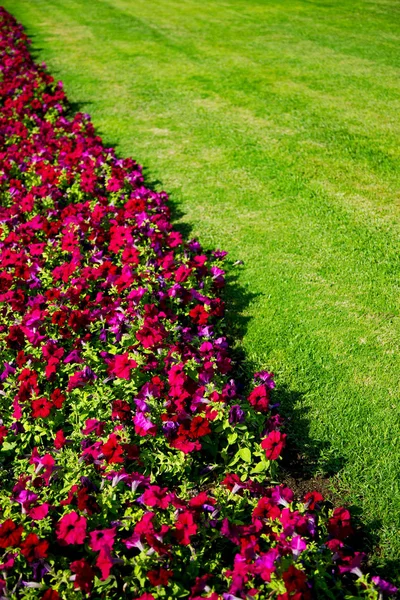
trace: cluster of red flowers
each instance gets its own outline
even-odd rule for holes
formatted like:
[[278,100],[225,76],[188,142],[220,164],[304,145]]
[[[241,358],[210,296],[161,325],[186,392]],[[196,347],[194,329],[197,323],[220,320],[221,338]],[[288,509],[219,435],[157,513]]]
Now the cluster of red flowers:
[[286,440],[276,405],[271,404],[273,377],[267,372],[256,373],[254,389],[245,397],[231,377],[232,365],[222,327],[224,304],[218,293],[224,283],[223,252],[204,253],[196,240],[184,243],[180,234],[172,229],[166,195],[145,188],[140,167],[131,159],[117,159],[112,149],[105,148],[86,115],[68,116],[63,86],[33,62],[23,30],[7,12],[0,8],[0,287],[0,337],[4,369],[0,375],[0,544],[0,598],[137,598],[151,600],[158,598],[222,599],[275,597],[279,600],[305,600],[329,590],[339,598],[349,589],[353,597],[368,598],[396,591],[390,583],[362,574],[362,555],[353,551],[347,541],[352,532],[348,510],[325,507],[321,494],[311,493],[296,503],[291,489],[269,483]]

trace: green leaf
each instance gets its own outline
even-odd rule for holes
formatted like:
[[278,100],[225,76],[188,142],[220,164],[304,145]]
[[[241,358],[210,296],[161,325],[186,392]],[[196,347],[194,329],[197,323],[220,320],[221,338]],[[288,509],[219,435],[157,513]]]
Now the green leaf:
[[238,453],[239,455],[242,459],[243,460],[248,463],[251,463],[252,458],[250,450],[247,448],[241,448]]
[[12,450],[16,447],[17,443],[15,442],[10,443],[10,442],[5,441],[1,447],[1,450],[5,452]]
[[227,440],[229,445],[230,445],[234,444],[237,439],[238,435],[235,431],[233,432],[227,436]]
[[255,467],[252,469],[251,474],[255,474],[260,473],[267,470],[269,465],[269,463],[262,461],[258,463],[257,463]]

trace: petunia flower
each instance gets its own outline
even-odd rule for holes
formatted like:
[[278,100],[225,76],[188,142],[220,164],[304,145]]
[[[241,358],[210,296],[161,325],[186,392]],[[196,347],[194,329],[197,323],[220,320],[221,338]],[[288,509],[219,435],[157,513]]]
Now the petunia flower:
[[238,404],[231,406],[229,413],[229,423],[232,425],[243,423],[245,418],[245,413],[242,409]]
[[51,412],[53,405],[48,399],[44,398],[40,398],[32,401],[32,414],[33,418],[45,418],[49,416]]
[[173,576],[173,572],[164,568],[160,567],[160,568],[156,570],[152,570],[148,571],[147,576],[151,584],[156,587],[159,586],[167,586],[170,578]]
[[156,436],[156,425],[141,412],[137,412],[133,419],[135,427],[135,433],[138,435],[143,437],[147,435]]
[[16,524],[12,519],[8,519],[0,525],[0,548],[18,547],[21,539],[23,530],[23,526]]
[[26,558],[28,562],[32,562],[35,560],[39,560],[47,557],[47,552],[49,547],[49,543],[45,540],[40,540],[35,533],[30,533],[21,544],[21,554]]
[[76,589],[80,589],[84,594],[90,594],[92,588],[95,575],[94,571],[88,562],[84,558],[79,560],[73,561],[70,565],[70,569],[75,575],[70,578],[73,580],[75,590]]
[[41,600],[60,600],[60,596],[56,590],[49,588],[44,593],[41,598]]
[[30,490],[23,489],[15,496],[14,500],[20,504],[22,509],[22,514],[26,514],[26,513],[30,507],[30,505],[35,503],[38,497],[38,495],[33,492],[29,491]]
[[372,578],[372,582],[377,586],[382,593],[389,595],[393,595],[397,594],[398,590],[398,588],[390,583],[384,580],[378,576],[373,576]]
[[123,463],[123,449],[117,438],[116,434],[110,434],[109,438],[108,438],[107,442],[102,445],[102,452],[106,459],[108,464],[117,463]]
[[261,384],[252,390],[248,398],[248,400],[253,407],[258,411],[263,412],[267,412],[269,407],[269,391],[265,384]]
[[112,549],[114,543],[116,532],[116,527],[106,529],[93,531],[89,533],[89,545],[93,551],[100,551],[103,547],[107,547]]
[[32,508],[28,511],[28,515],[31,519],[35,521],[39,521],[46,517],[49,511],[50,506],[48,503],[44,503],[40,505]]
[[156,485],[151,485],[146,490],[141,497],[141,501],[146,505],[152,507],[157,507],[162,509],[166,509],[170,505],[171,501],[171,495],[168,491],[168,488],[162,488]]
[[129,380],[131,375],[131,371],[139,366],[136,361],[132,359],[129,359],[129,353],[127,352],[121,355],[115,355],[112,360],[109,364],[108,371],[109,374],[122,379]]
[[59,450],[63,448],[67,442],[67,440],[64,433],[62,429],[61,429],[56,432],[56,434],[54,440],[54,447]]
[[56,537],[61,545],[83,544],[85,540],[86,536],[87,519],[78,515],[75,511],[73,511],[63,516],[58,522],[56,526]]
[[179,544],[183,545],[187,545],[191,543],[190,537],[196,534],[197,530],[197,525],[194,521],[192,513],[188,511],[186,511],[178,515],[178,517],[175,526],[174,534]]
[[286,435],[278,431],[273,431],[269,433],[268,437],[264,438],[261,443],[261,447],[265,450],[266,458],[269,460],[276,460],[280,455],[286,443]]
[[305,543],[304,539],[297,535],[293,537],[290,544],[293,554],[297,559],[303,551],[306,550],[307,546],[306,541]]

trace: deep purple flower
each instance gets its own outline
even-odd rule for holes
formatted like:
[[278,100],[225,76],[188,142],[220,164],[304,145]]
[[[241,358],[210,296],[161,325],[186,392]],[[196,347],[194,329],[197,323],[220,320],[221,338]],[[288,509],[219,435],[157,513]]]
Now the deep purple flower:
[[238,404],[231,406],[231,408],[229,414],[229,423],[233,425],[240,424],[238,423],[243,423],[245,417],[245,413]]
[[260,379],[269,389],[273,389],[277,386],[276,385],[273,378],[275,374],[265,371],[261,371],[256,373],[255,372],[254,379]]

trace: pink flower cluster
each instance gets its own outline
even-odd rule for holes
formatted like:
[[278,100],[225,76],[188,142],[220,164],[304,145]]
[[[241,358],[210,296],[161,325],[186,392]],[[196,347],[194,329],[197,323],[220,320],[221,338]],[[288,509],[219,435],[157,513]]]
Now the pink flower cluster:
[[227,600],[274,597],[278,600],[307,600],[331,590],[331,597],[378,598],[380,593],[395,594],[393,585],[363,573],[363,556],[348,545],[352,534],[349,512],[344,508],[330,509],[316,491],[297,501],[289,488],[270,484],[278,474],[276,465],[286,442],[276,404],[270,403],[274,384],[270,372],[256,373],[254,390],[242,395],[231,375],[232,363],[222,326],[225,305],[219,294],[224,283],[223,252],[205,253],[197,241],[183,242],[181,234],[172,228],[166,194],[145,188],[140,167],[131,159],[119,159],[101,143],[87,115],[77,114],[69,119],[63,87],[31,59],[24,31],[4,9],[0,9],[0,294],[0,337],[3,363],[0,384],[0,598],[110,598],[152,599],[167,598]]

